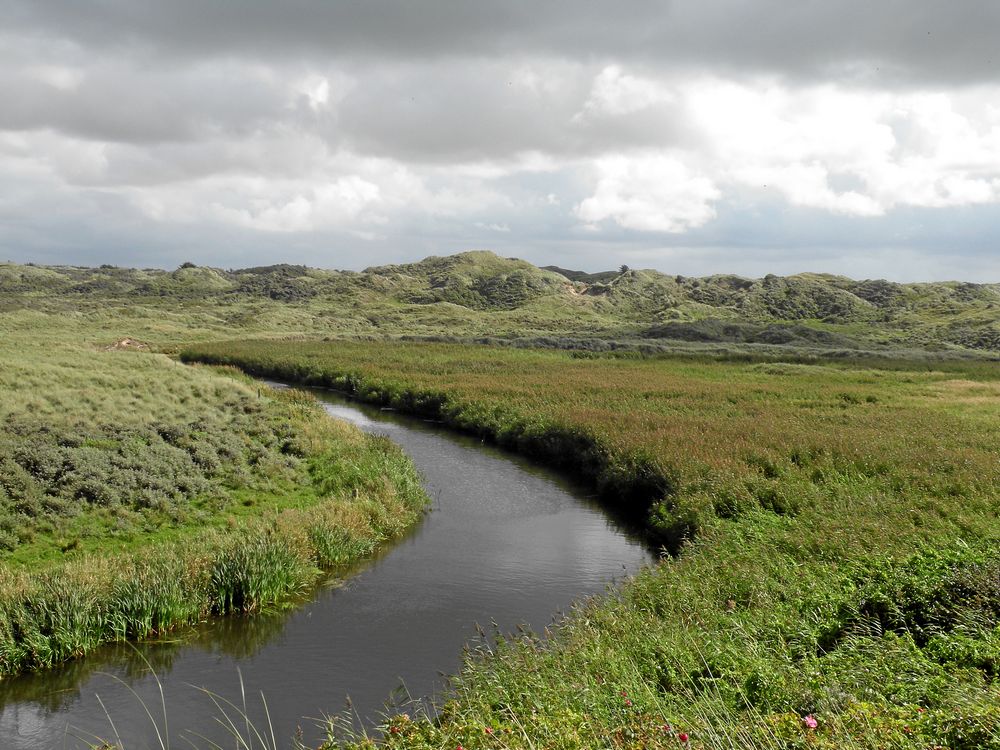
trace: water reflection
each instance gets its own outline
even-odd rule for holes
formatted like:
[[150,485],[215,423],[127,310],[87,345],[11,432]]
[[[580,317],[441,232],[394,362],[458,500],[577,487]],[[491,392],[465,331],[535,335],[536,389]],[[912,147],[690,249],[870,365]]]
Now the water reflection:
[[189,649],[197,649],[209,654],[223,654],[238,660],[250,659],[267,643],[275,642],[281,634],[287,614],[280,612],[266,612],[248,616],[218,618],[194,628],[185,628],[171,633],[169,638],[150,640],[132,644],[112,644],[101,648],[84,658],[68,662],[58,668],[23,675],[13,679],[0,680],[0,706],[29,702],[34,704],[45,714],[56,713],[80,698],[81,687],[95,674],[105,672],[112,674],[130,685],[137,680],[149,678],[150,670],[161,676],[172,672],[175,659]]
[[159,687],[148,671],[147,660],[162,680],[172,737],[180,741],[182,728],[221,743],[227,736],[215,720],[219,712],[197,685],[242,706],[238,671],[243,674],[245,693],[252,698],[251,719],[267,724],[258,696],[264,692],[276,736],[288,739],[300,728],[309,743],[321,738],[314,718],[341,711],[350,697],[351,714],[369,725],[377,723],[388,701],[429,696],[446,684],[442,675],[458,671],[463,646],[477,638],[477,623],[489,629],[493,621],[505,633],[525,622],[541,632],[557,611],[568,609],[573,601],[596,592],[653,558],[649,551],[627,527],[611,519],[569,481],[467,437],[456,437],[434,425],[346,402],[333,394],[322,393],[331,414],[354,421],[364,429],[387,434],[409,453],[422,472],[435,508],[411,534],[363,566],[340,587],[320,587],[308,601],[291,611],[214,621],[173,635],[170,641],[107,648],[61,668],[0,683],[0,747],[11,750],[80,747],[74,736],[109,736],[108,711],[129,748],[158,747],[157,734],[129,687],[149,706],[159,707]]

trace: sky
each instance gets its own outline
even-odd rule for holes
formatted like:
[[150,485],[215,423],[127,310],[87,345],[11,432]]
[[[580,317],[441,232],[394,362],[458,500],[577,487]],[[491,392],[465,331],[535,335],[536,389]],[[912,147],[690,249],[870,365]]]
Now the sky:
[[156,0],[0,0],[0,261],[173,268],[185,261],[227,268],[283,262],[351,269],[476,249],[589,272],[626,265],[688,275],[820,272],[904,281],[954,279],[1000,283],[1000,4],[992,0],[659,0],[503,0],[285,0]]

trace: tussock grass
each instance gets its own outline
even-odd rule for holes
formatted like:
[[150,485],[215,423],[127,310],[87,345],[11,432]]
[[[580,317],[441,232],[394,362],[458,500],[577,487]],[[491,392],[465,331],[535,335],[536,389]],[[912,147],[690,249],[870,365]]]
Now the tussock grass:
[[[994,397],[997,371],[974,362],[964,371],[873,369],[864,364],[739,363],[704,360],[579,360],[563,353],[423,344],[394,345],[348,342],[260,342],[206,344],[186,350],[181,357],[238,365],[254,373],[343,390],[367,401],[438,418],[450,425],[586,476],[621,510],[643,517],[674,547],[714,518],[732,518],[759,507],[780,515],[795,516],[825,497],[868,490],[898,498],[917,491],[928,501],[968,491],[977,498],[988,497],[1000,476],[988,428],[997,415],[996,402],[980,407]],[[851,545],[851,534],[833,535]],[[888,521],[876,512],[872,522]],[[955,383],[978,383],[957,389]]]
[[413,465],[393,444],[329,418],[312,397],[293,391],[272,391],[230,368],[186,367],[164,356],[73,341],[63,327],[45,331],[13,325],[0,343],[0,614],[0,675],[47,667],[82,654],[105,642],[144,638],[215,615],[258,610],[299,597],[326,570],[358,560],[417,521],[426,501]]
[[178,542],[162,542],[145,551],[123,555],[93,554],[38,570],[0,566],[0,675],[49,666],[84,653],[105,642],[140,639],[214,615],[253,611],[303,595],[317,578],[319,571],[355,561],[385,540],[401,533],[418,518],[426,502],[414,470],[404,455],[387,442],[358,436],[354,446],[330,446],[315,462],[327,472],[338,462],[370,461],[386,472],[378,478],[378,490],[352,482],[312,507],[283,510],[240,522],[230,529],[210,529],[188,535]]
[[584,603],[544,641],[524,634],[471,657],[433,720],[388,719],[386,742],[389,747],[680,747],[683,731],[692,747],[1000,748],[997,676],[1000,672],[1000,475],[996,439],[1000,416],[996,373],[980,364],[946,371],[896,364],[893,370],[848,362],[823,364],[577,358],[565,353],[432,345],[359,345],[346,342],[233,342],[191,347],[184,356],[348,391],[373,402],[441,418],[450,424],[577,471],[604,488],[606,500],[637,512],[678,551],[608,596]]

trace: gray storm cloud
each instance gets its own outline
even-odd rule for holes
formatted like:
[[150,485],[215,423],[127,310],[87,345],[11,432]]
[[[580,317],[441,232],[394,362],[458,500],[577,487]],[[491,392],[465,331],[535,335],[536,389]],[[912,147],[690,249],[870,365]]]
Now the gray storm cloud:
[[361,3],[312,0],[223,2],[116,0],[97,2],[7,0],[2,5],[7,29],[70,40],[84,47],[148,50],[168,57],[236,55],[257,59],[274,55],[295,59],[302,56],[398,58],[482,57],[536,55],[583,59],[602,56],[652,63],[744,70],[750,68],[793,75],[827,75],[864,63],[883,63],[891,73],[924,81],[950,80],[971,81],[992,80],[998,74],[995,34],[1000,17],[1000,6],[989,0],[971,0],[958,4],[928,0],[843,1],[725,0],[624,0],[614,3],[583,0],[554,0],[542,3],[516,0],[500,3],[380,0]]
[[[475,247],[490,247],[533,260],[591,267],[638,262],[684,272],[826,270],[898,277],[902,273],[948,275],[947,254],[960,252],[969,274],[1000,278],[995,220],[1000,202],[1000,93],[1000,5],[994,2],[693,2],[336,2],[27,2],[0,0],[0,250],[12,258],[101,262],[128,246],[139,265],[168,265],[181,258],[232,265],[283,260],[348,267]],[[837,265],[836,247],[852,248]]]

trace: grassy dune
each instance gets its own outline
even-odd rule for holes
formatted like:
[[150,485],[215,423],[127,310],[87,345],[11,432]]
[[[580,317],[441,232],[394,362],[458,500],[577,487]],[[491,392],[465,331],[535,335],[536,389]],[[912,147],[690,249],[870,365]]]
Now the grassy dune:
[[904,284],[817,274],[748,279],[730,275],[690,278],[648,270],[628,270],[589,274],[554,268],[539,268],[520,260],[478,251],[355,272],[282,265],[230,270],[185,265],[173,271],[151,269],[54,267],[0,263],[0,314],[38,313],[84,317],[90,325],[134,326],[133,334],[158,338],[171,332],[188,342],[208,329],[222,335],[237,328],[247,336],[305,334],[370,337],[405,336],[528,339],[547,346],[590,347],[634,346],[677,349],[720,348],[743,351],[796,350],[834,356],[864,350],[993,357],[1000,348],[1000,285],[955,282]]
[[146,637],[215,614],[258,609],[301,595],[321,572],[368,554],[382,541],[399,534],[418,518],[426,500],[413,466],[393,444],[330,419],[309,396],[262,388],[237,372],[184,366],[162,355],[74,338],[70,327],[51,320],[46,327],[8,325],[0,345],[0,657],[0,675],[47,666],[81,654],[104,642]]
[[586,603],[544,644],[526,636],[468,663],[439,719],[433,722],[393,718],[387,740],[391,747],[679,747],[684,733],[692,747],[1000,747],[1000,555],[999,373],[987,365],[952,365],[947,372],[895,362],[889,370],[865,364],[816,365],[659,359],[582,358],[563,353],[432,345],[390,345],[261,341],[198,345],[183,356],[353,392],[367,400],[440,417],[450,424],[584,474],[679,553],[602,600]]

